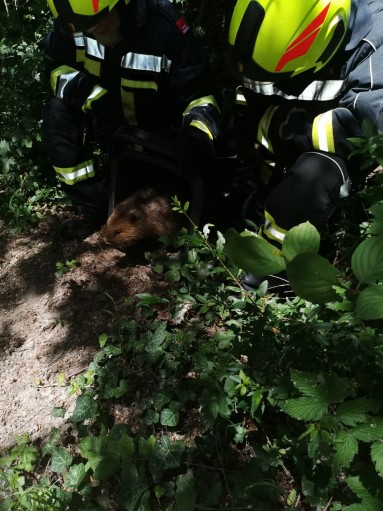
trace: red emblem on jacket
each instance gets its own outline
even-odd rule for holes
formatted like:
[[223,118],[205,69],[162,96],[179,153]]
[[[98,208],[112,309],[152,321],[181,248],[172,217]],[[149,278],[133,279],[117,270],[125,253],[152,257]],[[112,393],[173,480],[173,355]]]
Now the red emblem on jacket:
[[184,34],[189,30],[189,26],[186,21],[184,17],[182,17],[178,19],[176,23],[177,27],[180,31],[183,35]]
[[99,9],[99,0],[92,0],[94,12],[97,13]]

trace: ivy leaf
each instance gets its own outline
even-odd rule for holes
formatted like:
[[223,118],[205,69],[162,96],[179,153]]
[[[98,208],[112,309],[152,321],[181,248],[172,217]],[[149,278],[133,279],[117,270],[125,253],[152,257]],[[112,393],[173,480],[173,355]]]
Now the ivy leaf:
[[338,300],[338,296],[332,286],[339,286],[338,276],[339,272],[327,259],[317,254],[298,254],[292,261],[288,263],[286,268],[288,279],[295,293],[300,297],[313,303],[320,304]]
[[165,408],[161,411],[160,420],[161,425],[166,426],[173,427],[171,426],[176,426],[179,420],[179,403],[175,401],[172,401],[169,406],[168,408]]
[[195,507],[197,494],[195,488],[195,478],[191,475],[182,475],[177,478],[176,487],[176,495],[177,511],[194,511]]
[[144,482],[140,481],[133,486],[128,486],[122,489],[119,499],[124,509],[129,510],[138,510],[140,502],[143,498],[148,489],[148,485]]
[[294,227],[288,231],[283,241],[282,248],[282,252],[289,261],[293,260],[298,254],[307,253],[312,253],[316,254],[318,252],[320,244],[320,235],[316,228],[309,222],[305,222]]
[[148,409],[144,417],[144,420],[147,425],[151,425],[156,424],[158,423],[160,418],[159,413],[151,409]]
[[59,407],[54,407],[51,413],[52,417],[58,418],[62,418],[65,416],[66,410],[65,408]]
[[68,466],[70,466],[73,460],[72,456],[63,448],[56,447],[52,449],[51,463],[51,467],[50,467],[53,472],[62,473],[66,470]]
[[338,435],[335,441],[335,450],[334,461],[337,463],[338,467],[347,468],[350,464],[358,450],[358,443],[355,437],[349,432],[345,432],[341,431]]
[[180,466],[181,462],[182,455],[185,449],[185,445],[182,441],[177,441],[171,442],[169,438],[165,436],[161,440],[158,444],[155,445],[154,454],[152,462],[152,468],[155,473],[161,473],[165,469],[172,468],[176,468]]
[[360,283],[372,283],[383,280],[383,261],[381,256],[383,251],[383,236],[373,236],[367,239],[366,239],[360,243],[352,254],[351,263],[352,270]]
[[114,473],[117,469],[119,465],[119,461],[118,457],[111,455],[96,455],[91,457],[86,465],[86,469],[92,468],[93,472],[93,477],[98,480],[106,480],[110,478]]
[[291,399],[285,402],[283,409],[287,414],[299,420],[314,420],[318,421],[327,413],[328,409],[328,404],[326,400],[315,400],[309,397],[300,397],[302,398]]
[[219,415],[224,418],[230,417],[231,411],[230,407],[231,405],[231,400],[224,393],[217,390],[212,390],[210,391],[204,390],[201,396],[202,410],[205,416],[210,423],[213,423]]
[[64,484],[65,488],[69,489],[73,489],[77,490],[81,484],[86,474],[85,466],[82,462],[81,464],[74,465],[70,467],[69,472],[65,475],[64,480]]
[[373,285],[369,287],[364,289],[357,297],[355,304],[355,310],[357,317],[363,320],[375,320],[383,318],[383,285]]
[[376,469],[380,476],[383,476],[383,444],[379,442],[372,444],[371,449],[371,457]]
[[72,422],[80,422],[90,418],[94,418],[98,411],[98,402],[94,399],[95,393],[92,391],[88,391],[81,395],[77,397],[75,408],[71,418]]

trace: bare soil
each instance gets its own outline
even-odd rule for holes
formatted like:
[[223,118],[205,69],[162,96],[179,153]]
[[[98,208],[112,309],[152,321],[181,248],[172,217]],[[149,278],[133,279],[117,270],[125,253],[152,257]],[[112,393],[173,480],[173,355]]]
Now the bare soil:
[[[44,222],[27,234],[8,234],[0,231],[0,448],[12,445],[16,436],[27,432],[33,440],[46,437],[53,426],[59,427],[65,422],[65,418],[54,418],[51,413],[54,407],[68,407],[67,416],[73,409],[75,396],[69,397],[66,387],[62,383],[63,376],[68,379],[85,371],[99,345],[98,337],[107,330],[113,318],[109,311],[132,295],[143,292],[157,292],[163,285],[143,258],[137,261],[105,244],[99,232],[82,241],[66,241],[60,238],[52,222]],[[61,275],[57,274],[56,263],[76,260],[76,266]]]

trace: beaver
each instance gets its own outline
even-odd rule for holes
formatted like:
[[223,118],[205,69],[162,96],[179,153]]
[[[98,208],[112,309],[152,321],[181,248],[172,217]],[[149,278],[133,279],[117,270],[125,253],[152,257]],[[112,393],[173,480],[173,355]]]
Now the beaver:
[[[117,204],[103,228],[102,233],[104,240],[108,243],[122,251],[125,251],[133,246],[149,240],[158,240],[161,236],[174,234],[182,228],[185,224],[185,216],[172,210],[172,201],[171,197],[175,195],[182,201],[179,193],[170,194],[167,190],[166,193],[161,185],[156,184],[142,187],[130,195],[124,200]],[[184,196],[184,190],[177,189]]]

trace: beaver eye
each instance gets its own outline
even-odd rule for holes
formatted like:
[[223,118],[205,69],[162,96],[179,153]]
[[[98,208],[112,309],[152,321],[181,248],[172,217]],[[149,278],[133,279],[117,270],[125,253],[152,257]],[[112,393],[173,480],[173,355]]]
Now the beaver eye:
[[132,212],[131,212],[129,216],[129,221],[132,223],[136,223],[138,219],[138,215],[136,213]]

